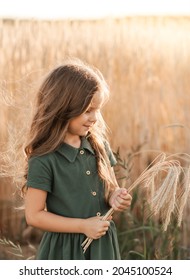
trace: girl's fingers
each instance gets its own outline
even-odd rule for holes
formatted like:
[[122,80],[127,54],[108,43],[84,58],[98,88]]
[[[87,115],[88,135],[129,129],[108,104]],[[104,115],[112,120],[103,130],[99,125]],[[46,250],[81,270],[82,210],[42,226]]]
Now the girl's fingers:
[[127,191],[125,188],[122,188],[118,190],[113,195],[110,201],[111,201],[111,205],[114,210],[117,211],[122,211],[129,207],[131,204],[132,197],[131,196]]
[[123,197],[119,196],[117,197],[115,201],[119,203],[124,205],[128,205],[131,201],[132,197],[129,195]]
[[109,227],[110,225],[110,221],[102,221],[102,220],[100,221],[104,223],[102,225],[105,227]]
[[114,202],[113,206],[112,206],[115,211],[125,210],[126,208],[130,206],[131,202],[130,200],[118,199]]
[[106,231],[103,231],[98,234],[97,235],[96,239],[98,239],[105,235],[106,235]]

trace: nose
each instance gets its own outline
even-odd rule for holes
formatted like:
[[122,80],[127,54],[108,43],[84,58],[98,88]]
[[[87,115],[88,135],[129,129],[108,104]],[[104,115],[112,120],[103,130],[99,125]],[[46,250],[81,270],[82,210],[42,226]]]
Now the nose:
[[90,122],[95,123],[97,121],[98,117],[98,116],[97,112],[91,112],[90,117],[89,118]]

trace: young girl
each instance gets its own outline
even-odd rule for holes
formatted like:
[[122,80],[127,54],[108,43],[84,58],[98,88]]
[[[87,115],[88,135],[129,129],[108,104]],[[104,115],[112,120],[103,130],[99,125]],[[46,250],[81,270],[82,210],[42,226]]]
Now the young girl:
[[[119,187],[116,181],[112,167],[116,162],[108,144],[105,131],[106,126],[101,115],[100,110],[108,97],[108,89],[102,74],[96,69],[85,64],[79,60],[71,60],[49,73],[38,92],[36,110],[32,122],[25,151],[28,159],[27,177],[25,203],[25,210],[26,220],[28,224],[41,229],[45,231],[38,250],[37,259],[52,259],[83,260],[120,259],[120,255],[114,222],[111,220],[103,222],[102,217],[112,206],[116,211],[124,211],[131,204],[131,197],[125,189]],[[81,245],[87,237],[95,239],[84,254]]]

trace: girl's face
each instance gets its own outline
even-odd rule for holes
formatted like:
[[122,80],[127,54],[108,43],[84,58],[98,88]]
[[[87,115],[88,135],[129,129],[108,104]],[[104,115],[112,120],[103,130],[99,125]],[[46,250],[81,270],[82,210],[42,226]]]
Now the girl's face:
[[100,110],[102,106],[104,98],[103,97],[103,93],[99,92],[98,92],[96,93],[95,93],[89,106],[86,111],[77,117],[73,119],[69,122],[69,124],[65,139],[66,139],[68,143],[69,138],[71,141],[75,139],[80,138],[80,136],[86,136],[88,132],[96,122],[100,113]]

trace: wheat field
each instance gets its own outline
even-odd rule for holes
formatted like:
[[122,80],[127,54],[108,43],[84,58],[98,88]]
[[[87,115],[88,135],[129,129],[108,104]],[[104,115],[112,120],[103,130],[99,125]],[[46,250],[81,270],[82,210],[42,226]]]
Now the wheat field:
[[[110,99],[103,110],[103,114],[110,130],[110,140],[112,148],[116,151],[119,147],[124,158],[131,151],[135,151],[137,147],[141,146],[141,152],[137,158],[134,169],[134,177],[138,175],[158,152],[163,151],[167,153],[190,153],[190,41],[190,17],[129,17],[120,19],[109,18],[95,21],[58,21],[14,20],[0,20],[0,111],[1,129],[0,138],[1,150],[6,149],[7,145],[12,145],[22,140],[24,128],[28,125],[32,110],[32,102],[36,88],[46,72],[69,56],[78,57],[99,68],[105,77],[110,87]],[[6,179],[0,179],[0,200],[11,200],[12,193],[14,186]],[[185,236],[190,229],[187,218],[184,225]],[[0,219],[4,215],[1,211]]]
[[[68,56],[77,56],[98,67],[103,73],[110,87],[111,98],[104,110],[104,116],[112,132],[111,137],[112,147],[120,146],[124,150],[146,141],[148,148],[164,150],[168,152],[189,152],[189,89],[190,29],[190,18],[167,18],[141,17],[139,18],[111,19],[95,21],[22,21],[0,20],[0,49],[1,57],[0,64],[1,90],[7,91],[8,97],[17,101],[19,108],[28,106],[33,94],[32,90],[44,73]],[[10,110],[2,103],[1,108],[1,141],[6,134],[6,120]],[[23,122],[25,112],[23,110]],[[171,128],[175,124],[179,125]]]

